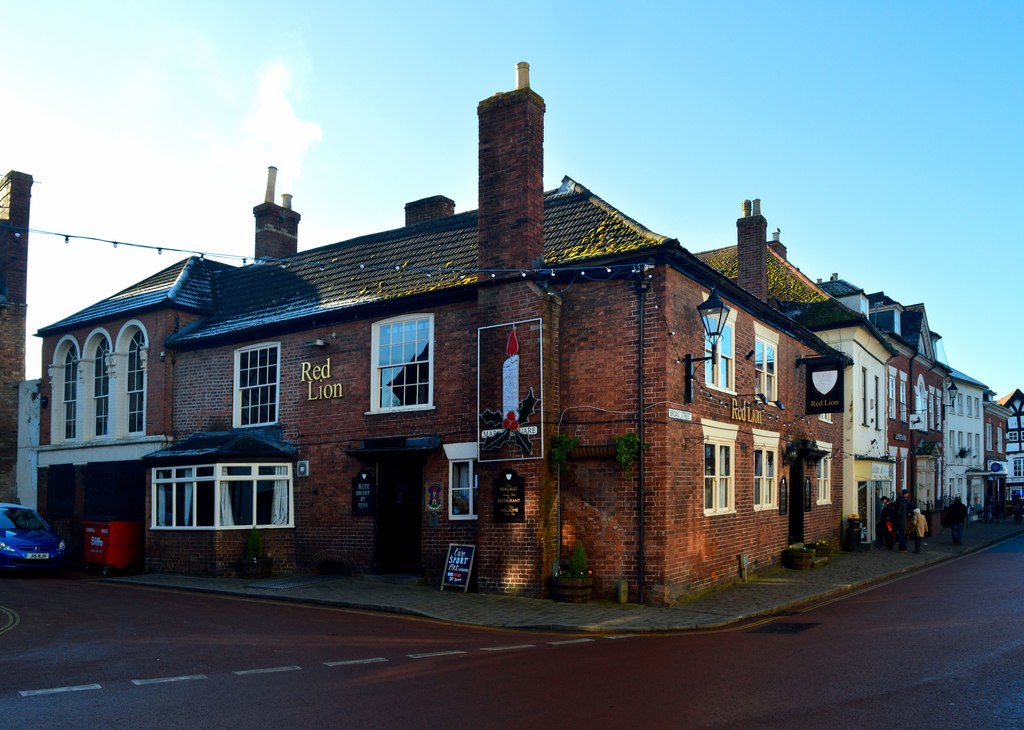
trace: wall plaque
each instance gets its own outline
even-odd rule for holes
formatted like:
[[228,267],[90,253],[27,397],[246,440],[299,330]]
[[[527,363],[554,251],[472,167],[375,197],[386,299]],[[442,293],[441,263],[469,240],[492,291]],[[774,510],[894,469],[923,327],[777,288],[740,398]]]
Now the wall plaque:
[[493,489],[494,523],[510,523],[523,522],[525,518],[525,480],[513,470],[507,469],[492,481]]
[[352,491],[352,514],[356,516],[373,516],[375,512],[376,483],[373,476],[368,470],[362,470],[353,478]]

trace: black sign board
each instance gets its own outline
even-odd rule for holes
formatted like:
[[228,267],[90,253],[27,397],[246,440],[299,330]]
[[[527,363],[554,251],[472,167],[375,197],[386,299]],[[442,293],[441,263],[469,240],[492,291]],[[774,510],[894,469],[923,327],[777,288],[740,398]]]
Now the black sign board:
[[357,516],[373,516],[375,512],[376,484],[373,476],[369,471],[363,470],[353,478],[352,491],[352,515]]
[[471,571],[475,555],[475,545],[457,544],[451,543],[448,548],[443,575],[440,588],[442,592],[446,587],[462,588],[465,593],[468,589]]
[[525,480],[513,470],[507,469],[492,481],[493,489],[494,523],[510,523],[523,522],[525,518]]
[[784,477],[780,479],[779,486],[779,511],[780,515],[787,514],[788,508],[788,484],[786,478]]
[[833,358],[824,358],[812,360],[805,360],[806,368],[806,414],[840,413],[844,412],[844,364],[841,360]]

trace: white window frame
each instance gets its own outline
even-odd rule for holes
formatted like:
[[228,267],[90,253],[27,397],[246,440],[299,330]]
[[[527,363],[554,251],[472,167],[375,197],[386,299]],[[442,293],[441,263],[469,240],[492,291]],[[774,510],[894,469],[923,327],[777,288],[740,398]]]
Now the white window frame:
[[888,373],[888,411],[889,409],[888,418],[892,420],[897,420],[896,401],[896,377],[894,373]]
[[816,505],[831,504],[831,469],[832,465],[831,446],[829,443],[817,442],[817,448],[828,452],[828,454],[820,459],[817,466],[816,485]]
[[[153,530],[196,530],[200,531],[247,530],[253,527],[273,529],[294,527],[294,482],[292,464],[288,462],[254,462],[250,463],[222,463],[155,467],[151,471],[151,508],[150,525]],[[231,499],[230,485],[251,482],[251,520],[244,523],[225,518]],[[195,525],[199,511],[199,500],[196,495],[200,483],[212,487],[212,525]],[[261,508],[261,495],[266,495],[270,486],[270,521],[257,522],[257,517]],[[165,505],[169,494],[171,523],[161,524],[162,511],[160,505]],[[277,483],[284,483],[287,493],[287,500],[275,491]]]
[[112,435],[113,412],[112,367],[113,352],[110,340],[105,333],[90,339],[88,346],[91,356],[87,373],[89,408],[88,418],[90,426],[88,433],[92,438],[101,439]]
[[[736,440],[739,426],[711,421],[702,421],[702,427],[704,434],[705,454],[703,474],[703,511],[705,516],[714,516],[724,514],[734,514],[736,510],[735,477]],[[713,449],[714,466],[709,474],[706,456],[708,447]]]
[[900,372],[899,395],[899,406],[900,410],[899,419],[902,423],[908,423],[907,394],[907,381],[906,374]]
[[[51,422],[51,443],[56,444],[79,441],[81,433],[81,402],[82,390],[80,381],[81,369],[80,350],[77,341],[69,335],[60,340],[55,348],[53,361],[48,369],[51,387],[53,408]],[[69,384],[68,379],[69,372],[72,379]],[[70,436],[67,430],[71,427]],[[70,353],[70,364],[68,359]]]
[[[754,478],[752,498],[754,511],[772,510],[776,508],[777,502],[777,488],[780,464],[779,457],[779,434],[772,432],[753,429],[753,466]],[[757,455],[761,455],[762,470],[758,474],[757,461]]]
[[[479,518],[477,461],[479,457],[478,444],[474,442],[463,442],[465,443],[444,444],[444,451],[449,461],[448,476],[448,516],[450,520],[475,520]],[[469,512],[465,514],[456,514],[454,510],[455,506],[455,491],[468,489]],[[456,475],[457,465],[468,465],[469,484],[465,487],[456,483]]]
[[[280,411],[281,348],[279,342],[264,342],[237,349],[234,353],[233,423],[236,428],[256,427],[270,425],[278,423]],[[241,364],[243,355],[257,354],[262,351],[273,352],[275,359],[271,381],[268,377],[267,382],[258,382],[254,385],[248,385],[243,389],[247,392],[255,393],[261,390],[267,390],[270,397],[256,404],[243,405],[242,369]],[[259,413],[259,409],[265,407],[270,408],[269,418],[262,420],[247,420],[243,417],[249,412]],[[249,367],[250,370],[270,369],[270,364],[263,366]]]
[[[119,340],[123,345],[120,349],[124,351],[124,377],[119,379],[119,395],[123,395],[119,421],[119,431],[127,435],[146,434],[146,413],[148,374],[148,335],[140,323],[130,323],[122,329]],[[136,347],[136,337],[140,339]]]
[[722,334],[717,344],[716,351],[717,357],[710,360],[711,350],[711,344],[705,333],[704,341],[704,357],[709,358],[705,362],[705,384],[714,389],[731,393],[735,393],[735,331],[736,311],[731,309],[727,316],[725,324],[722,329]]
[[[375,322],[372,328],[370,374],[370,404],[369,413],[387,413],[403,411],[428,410],[433,408],[435,346],[434,325],[434,315],[430,313],[417,313],[392,318]],[[401,324],[420,321],[427,321],[427,360],[409,360],[397,363],[393,362],[382,366],[380,362],[382,330]],[[404,367],[413,364],[426,364],[427,372],[427,387],[426,402],[418,402],[411,405],[401,405],[387,406],[382,403],[385,385],[381,382],[383,369]]]
[[[755,380],[755,393],[762,393],[768,402],[778,401],[779,356],[779,334],[765,327],[755,320],[754,324],[755,336],[755,353],[754,358]],[[766,367],[769,362],[771,367]]]

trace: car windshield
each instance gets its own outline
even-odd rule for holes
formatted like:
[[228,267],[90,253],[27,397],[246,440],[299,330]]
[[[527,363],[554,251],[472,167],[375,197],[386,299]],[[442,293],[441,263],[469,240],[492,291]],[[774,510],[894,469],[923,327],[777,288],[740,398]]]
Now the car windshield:
[[6,507],[8,508],[0,508],[0,529],[35,530],[44,530],[48,529],[47,525],[32,509],[22,508]]

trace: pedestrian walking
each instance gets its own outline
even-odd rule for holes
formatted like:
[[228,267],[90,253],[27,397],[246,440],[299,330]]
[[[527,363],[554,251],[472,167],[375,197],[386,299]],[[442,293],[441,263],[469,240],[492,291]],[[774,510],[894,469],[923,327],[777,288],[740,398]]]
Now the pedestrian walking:
[[901,494],[894,502],[894,514],[893,519],[898,552],[907,553],[907,520],[909,516],[910,504],[909,506],[908,490],[904,489]]
[[882,507],[879,517],[879,522],[876,526],[876,536],[882,549],[892,550],[894,546],[894,507],[891,499],[886,496],[881,497]]
[[914,539],[915,548],[914,552],[920,555],[923,540],[928,528],[927,521],[919,508],[914,508],[913,512],[912,521],[913,530],[912,535]]
[[958,495],[947,509],[947,519],[952,535],[952,541],[954,545],[962,545],[963,528],[967,515],[967,509]]
[[1022,517],[1024,517],[1024,504],[1019,494],[1014,494],[1011,503],[1011,510],[1014,520],[1014,524],[1018,525],[1022,524]]

